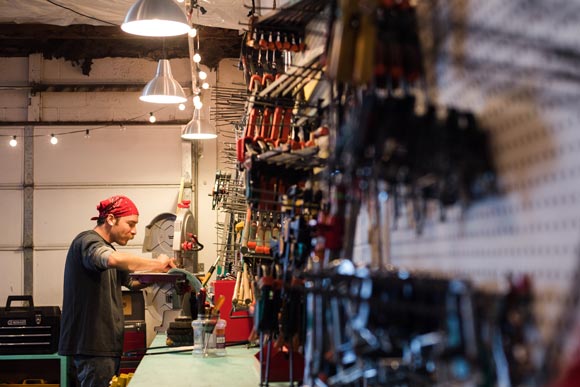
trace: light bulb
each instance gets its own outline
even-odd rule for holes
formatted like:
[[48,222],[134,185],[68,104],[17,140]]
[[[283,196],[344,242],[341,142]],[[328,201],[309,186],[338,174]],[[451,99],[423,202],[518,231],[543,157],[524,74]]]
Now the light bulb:
[[179,3],[183,3],[185,1],[183,0],[175,0]]
[[202,80],[205,80],[207,77],[207,73],[203,72],[205,71],[200,71],[198,75],[200,76],[198,77]]
[[15,137],[14,135],[10,141],[9,140],[9,145],[12,147],[16,147],[17,145],[16,135]]
[[152,112],[150,112],[150,115],[149,120],[151,123],[155,123],[156,122],[156,118]]
[[195,28],[191,28],[188,33],[190,37],[194,38],[197,34],[197,29]]
[[86,139],[90,138],[90,133],[89,129],[86,129],[85,133],[85,137]]
[[193,55],[193,61],[196,63],[200,63],[201,61],[201,56],[197,53]]
[[199,95],[196,95],[193,99],[193,103],[195,108],[197,109],[201,109],[203,106],[203,104]]
[[204,82],[202,85],[202,88],[207,90],[207,88],[208,90],[210,86],[208,82]]
[[181,111],[184,111],[186,108],[185,104],[182,103],[178,105],[178,109]]
[[125,125],[121,124],[120,127],[120,131],[124,132],[126,129]]
[[56,145],[58,142],[58,138],[53,134],[51,134],[51,137],[50,142],[52,145]]

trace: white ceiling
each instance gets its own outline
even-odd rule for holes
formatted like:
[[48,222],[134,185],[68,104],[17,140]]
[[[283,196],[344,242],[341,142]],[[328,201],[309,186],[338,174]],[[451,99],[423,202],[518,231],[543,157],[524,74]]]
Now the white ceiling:
[[[121,24],[128,10],[135,0],[0,0],[0,23],[17,23],[22,24],[26,23],[45,24],[64,26],[75,24],[106,25],[113,24],[117,25]],[[203,15],[199,12],[194,12],[191,23],[195,24],[239,30],[244,29],[244,25],[248,20],[249,7],[253,0],[229,0],[198,0],[198,4],[206,9],[207,13]],[[256,6],[263,9],[272,7],[272,2],[280,7],[284,4],[295,2],[297,0],[255,0]]]

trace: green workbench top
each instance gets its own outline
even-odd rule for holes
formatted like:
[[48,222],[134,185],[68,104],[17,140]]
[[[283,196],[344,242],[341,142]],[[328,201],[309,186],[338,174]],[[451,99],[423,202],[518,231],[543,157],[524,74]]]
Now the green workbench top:
[[[259,387],[259,365],[253,354],[258,353],[258,348],[248,348],[244,346],[235,346],[227,348],[227,356],[206,358],[194,357],[190,351],[175,353],[154,354],[154,353],[170,351],[172,349],[150,349],[141,361],[129,385],[131,387],[163,387],[167,386],[176,387],[226,387],[230,386],[243,387]],[[166,335],[158,334],[151,344],[151,348],[165,345]],[[275,386],[278,383],[270,383]]]

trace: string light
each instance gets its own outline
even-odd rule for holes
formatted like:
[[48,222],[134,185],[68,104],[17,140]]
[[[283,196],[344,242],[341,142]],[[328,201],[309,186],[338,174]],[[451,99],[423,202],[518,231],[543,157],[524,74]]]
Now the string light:
[[[202,90],[206,90],[210,87],[209,83],[204,81],[209,77],[207,73],[201,70],[200,65],[202,58],[199,53],[200,49],[200,37],[196,30],[194,33],[193,28],[189,35],[191,39],[188,39],[190,53],[192,72],[192,88],[194,111],[193,118],[183,129],[181,137],[188,140],[197,139],[216,138],[215,134],[208,133],[207,130],[212,125],[207,121],[203,122],[203,126],[208,126],[208,128],[202,128],[202,121],[200,117],[200,112],[203,107],[202,98],[201,99]],[[202,14],[206,12],[203,7],[198,7],[199,10]],[[209,131],[215,131],[214,128]]]
[[185,104],[182,103],[178,105],[178,109],[181,111],[184,111],[186,108]]
[[[101,126],[95,127],[88,129],[84,129],[74,130],[56,133],[52,133],[50,136],[50,140],[51,144],[57,144],[59,140],[56,136],[62,136],[76,134],[80,133],[84,133],[85,137],[90,136],[90,131],[115,127],[118,125],[120,132],[124,133],[126,130],[125,124],[118,124],[105,124]],[[18,138],[19,136],[10,134],[0,134],[0,138],[5,137],[9,137],[10,139],[8,142],[9,146],[14,147],[18,146]],[[149,115],[149,120],[151,120],[151,116],[155,113],[151,112],[147,113],[127,119],[126,121],[133,122],[139,122],[138,120]],[[21,136],[22,137],[29,137],[33,138],[40,137],[45,137],[47,134],[35,134],[28,136]],[[164,110],[170,107],[162,107],[154,111],[156,112]],[[198,94],[200,89],[197,89]],[[172,105],[171,108],[175,108]],[[156,121],[156,118],[153,119]]]
[[203,104],[199,95],[196,95],[193,99],[193,103],[195,108],[199,110],[200,109],[203,107]]
[[152,113],[154,112],[150,112],[150,115],[149,120],[151,123],[155,123],[156,122],[156,118],[154,114]]
[[85,137],[86,139],[90,138],[90,133],[89,129],[86,129],[85,133]]
[[195,28],[191,28],[188,33],[188,35],[192,38],[196,37],[197,33],[197,29]]

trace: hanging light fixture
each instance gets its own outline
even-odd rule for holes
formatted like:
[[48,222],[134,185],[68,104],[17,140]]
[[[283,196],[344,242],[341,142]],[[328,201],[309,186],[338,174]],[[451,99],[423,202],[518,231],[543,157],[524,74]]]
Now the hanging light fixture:
[[211,123],[207,120],[201,119],[201,113],[199,109],[195,109],[192,120],[184,127],[182,131],[181,138],[187,140],[194,140],[213,139],[217,137],[217,134],[215,134],[215,129]]
[[138,0],[129,10],[120,29],[128,33],[144,36],[175,36],[184,34],[189,32],[190,28],[187,18],[182,7],[172,0]]
[[159,60],[155,77],[147,83],[139,99],[145,102],[175,104],[187,101],[184,90],[178,82],[173,78],[169,61],[170,60],[164,59]]

